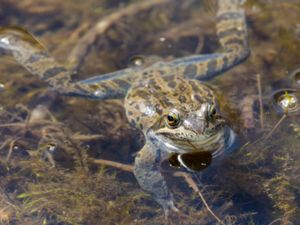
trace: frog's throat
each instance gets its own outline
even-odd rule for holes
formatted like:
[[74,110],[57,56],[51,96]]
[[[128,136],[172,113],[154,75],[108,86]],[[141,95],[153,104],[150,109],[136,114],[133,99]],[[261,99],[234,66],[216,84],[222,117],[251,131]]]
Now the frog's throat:
[[224,144],[222,147],[221,144],[217,150],[213,152],[212,156],[214,157],[212,158],[216,158],[224,154],[224,153],[226,154],[230,152],[236,147],[233,146],[236,146],[237,136],[235,132],[229,127],[226,127],[224,134]]
[[147,140],[149,141],[157,148],[170,153],[174,153],[175,152],[180,154],[189,152],[198,151],[210,151],[213,155],[213,157],[217,157],[221,155],[225,152],[230,151],[234,144],[236,139],[236,135],[230,127],[226,126],[225,127],[210,137],[206,138],[202,140],[190,142],[188,141],[178,141],[177,143],[172,140],[157,134],[152,130],[150,128],[146,133]]

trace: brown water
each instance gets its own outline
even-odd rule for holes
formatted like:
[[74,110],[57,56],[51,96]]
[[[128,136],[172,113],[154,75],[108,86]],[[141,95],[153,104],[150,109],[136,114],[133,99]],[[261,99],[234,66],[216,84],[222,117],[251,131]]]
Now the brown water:
[[[121,100],[93,101],[82,99],[58,96],[49,90],[45,84],[27,72],[10,58],[3,56],[0,60],[0,80],[1,85],[0,110],[0,224],[165,224],[163,211],[151,198],[141,190],[132,174],[122,170],[97,164],[93,159],[104,159],[132,165],[134,156],[143,142],[142,136],[127,123]],[[259,0],[247,0],[246,7],[251,55],[247,61],[211,82],[218,89],[230,98],[230,105],[237,107],[242,100],[250,102],[258,96],[258,77],[261,81],[264,114],[262,122],[259,113],[259,103],[254,104],[254,121],[249,124],[254,126],[251,133],[245,134],[252,142],[216,165],[212,165],[194,177],[203,195],[214,212],[226,224],[300,224],[300,125],[297,113],[287,115],[275,130],[270,134],[275,125],[282,117],[272,106],[270,97],[273,92],[282,88],[294,88],[298,94],[296,80],[290,79],[289,74],[300,66],[300,1]],[[75,79],[80,79],[124,68],[129,65],[129,59],[136,54],[161,56],[167,59],[177,58],[197,53],[208,53],[220,50],[214,30],[214,6],[190,0],[181,5],[177,0],[170,6],[158,7],[121,20],[100,36],[93,49],[87,56]],[[24,27],[34,34],[57,60],[67,65],[67,56],[80,39],[96,22],[127,5],[136,4],[141,1],[101,0],[87,0],[83,2],[78,0],[55,1],[51,0],[0,0],[0,26],[14,25]],[[170,215],[169,224],[217,224],[216,220],[207,210],[197,194],[193,192],[182,178],[172,176],[168,173],[166,177],[170,188],[174,195],[180,213]],[[236,123],[237,117],[232,114],[231,120]],[[164,169],[171,170],[166,163]]]

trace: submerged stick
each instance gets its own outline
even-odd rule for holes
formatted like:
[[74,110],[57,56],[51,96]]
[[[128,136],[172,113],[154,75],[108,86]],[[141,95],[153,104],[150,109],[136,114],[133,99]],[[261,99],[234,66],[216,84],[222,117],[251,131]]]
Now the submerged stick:
[[287,116],[287,114],[283,114],[283,115],[280,119],[275,125],[271,131],[265,136],[265,139],[267,139],[271,137],[271,136],[274,132],[279,126]]
[[120,169],[124,171],[133,173],[133,167],[132,165],[124,164],[108,160],[100,159],[93,159],[92,161],[93,163],[102,165],[114,167],[118,169]]
[[198,187],[197,183],[195,182],[194,181],[190,174],[189,174],[185,172],[176,172],[172,175],[179,177],[183,177],[188,185],[193,189],[193,191],[197,193],[204,205],[208,211],[220,224],[225,225],[225,224],[213,211],[209,206],[203,195]]
[[263,107],[262,92],[261,80],[261,76],[260,74],[256,74],[257,81],[257,85],[259,97],[259,103],[260,119],[260,124],[261,128],[264,128],[264,112]]

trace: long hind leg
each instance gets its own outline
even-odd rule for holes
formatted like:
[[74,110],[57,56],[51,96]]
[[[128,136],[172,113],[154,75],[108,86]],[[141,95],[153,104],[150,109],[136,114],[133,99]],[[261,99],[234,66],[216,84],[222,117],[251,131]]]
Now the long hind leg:
[[71,83],[71,72],[51,57],[43,46],[30,34],[28,32],[21,29],[13,28],[5,28],[0,30],[0,53],[12,55],[18,63],[19,63],[31,73],[38,76],[43,80],[47,82],[51,88],[62,94],[69,95],[75,95],[89,98],[102,99],[124,97],[130,86],[130,84],[135,77],[136,71],[133,69],[127,69],[108,74],[106,74],[89,79],[85,81]]
[[220,43],[224,50],[224,52],[220,53],[204,55],[197,55],[176,60],[170,62],[169,65],[175,70],[178,75],[182,75],[187,78],[192,79],[206,80],[214,77],[219,74],[228,70],[232,67],[240,63],[247,58],[250,52],[247,41],[247,30],[244,10],[240,8],[240,0],[218,0],[217,23],[217,33]]

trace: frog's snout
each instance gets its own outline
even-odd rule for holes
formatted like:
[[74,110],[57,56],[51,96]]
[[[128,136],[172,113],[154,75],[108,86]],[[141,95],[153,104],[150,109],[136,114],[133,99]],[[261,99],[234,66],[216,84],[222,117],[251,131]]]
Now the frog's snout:
[[201,134],[205,133],[206,128],[208,127],[208,123],[206,119],[197,117],[196,118],[192,118],[185,120],[183,124],[185,128],[197,134],[197,135],[201,135]]

